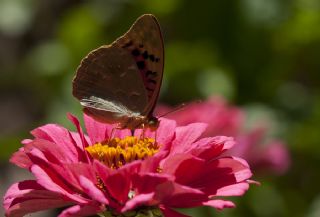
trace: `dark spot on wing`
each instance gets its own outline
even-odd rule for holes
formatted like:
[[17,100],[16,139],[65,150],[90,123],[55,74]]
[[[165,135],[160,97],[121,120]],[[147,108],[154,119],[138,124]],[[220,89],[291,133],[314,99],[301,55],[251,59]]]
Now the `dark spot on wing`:
[[151,55],[149,55],[150,60],[153,62],[155,61],[155,57],[152,53]]
[[131,52],[133,56],[139,56],[140,55],[140,51],[137,49],[133,49],[135,50],[131,50],[133,51]]
[[144,51],[142,55],[144,59],[147,59],[149,56],[147,51]]
[[122,48],[126,48],[131,46],[132,44],[133,46],[133,42],[131,40],[129,41],[122,46]]
[[137,65],[140,70],[144,69],[145,67],[145,62],[143,61],[137,61]]
[[145,46],[143,44],[139,44],[139,47],[142,48]]
[[155,58],[155,62],[159,62],[160,59],[159,58]]

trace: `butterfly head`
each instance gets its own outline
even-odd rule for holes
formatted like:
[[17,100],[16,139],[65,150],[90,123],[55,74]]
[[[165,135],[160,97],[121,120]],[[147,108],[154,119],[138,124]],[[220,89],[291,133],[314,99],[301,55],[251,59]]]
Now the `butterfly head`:
[[159,126],[160,122],[158,118],[154,117],[150,117],[148,120],[148,127],[153,131],[155,131]]

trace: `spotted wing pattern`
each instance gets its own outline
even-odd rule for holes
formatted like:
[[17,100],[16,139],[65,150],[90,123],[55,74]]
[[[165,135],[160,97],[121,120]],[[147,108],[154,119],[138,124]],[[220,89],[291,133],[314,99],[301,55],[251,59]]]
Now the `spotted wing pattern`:
[[136,62],[138,68],[141,74],[143,81],[148,97],[148,105],[141,114],[149,116],[153,114],[152,113],[157,101],[162,81],[164,64],[164,49],[163,40],[159,24],[155,17],[149,14],[146,14],[137,19],[137,20],[125,35],[121,37],[114,42],[117,46],[121,47],[129,51],[134,58]]

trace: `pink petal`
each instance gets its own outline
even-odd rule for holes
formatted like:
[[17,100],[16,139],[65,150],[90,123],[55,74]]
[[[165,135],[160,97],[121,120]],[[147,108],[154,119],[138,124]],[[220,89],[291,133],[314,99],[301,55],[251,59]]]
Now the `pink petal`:
[[[20,147],[18,151],[13,154],[10,159],[10,162],[22,168],[24,168],[28,169],[32,164],[32,163],[29,158],[26,154],[25,151],[25,147]],[[34,140],[26,139],[24,139],[21,143],[25,145],[26,146]]]
[[[243,186],[238,186],[234,184],[244,181],[251,177],[252,173],[248,167],[240,162],[232,158],[223,158],[205,163],[201,170],[195,171],[190,167],[190,173],[193,173],[187,177],[194,176],[194,180],[190,179],[188,181],[188,185],[197,188],[201,189],[205,192],[213,195],[217,193],[218,189],[222,188],[226,186],[232,185],[235,187],[241,187],[241,189],[234,189],[234,192],[241,190]],[[178,179],[182,181],[179,181],[184,183],[182,179]]]
[[264,166],[267,168],[269,167],[270,169],[271,170],[277,174],[281,175],[287,171],[290,165],[290,157],[288,149],[287,149],[283,143],[275,141],[271,143],[266,145],[267,146],[264,151],[263,155],[262,155],[260,160],[256,163],[259,163],[261,167]]
[[157,130],[157,137],[156,137],[158,144],[163,145],[165,145],[164,146],[172,141],[175,133],[176,123],[177,122],[168,119],[162,118],[160,118],[160,125],[158,129]]
[[48,191],[32,180],[28,180],[30,181],[25,181],[14,184],[9,188],[4,198],[4,207],[6,211],[6,215],[12,217],[20,217],[30,213],[48,209],[52,208],[56,208],[69,205],[73,202],[69,201],[64,198],[59,194],[49,191]]
[[12,217],[19,217],[24,216],[27,214],[35,212],[49,209],[62,207],[69,204],[61,199],[45,199],[41,198],[39,199],[34,199],[25,201],[18,203],[13,206],[11,206],[9,210],[6,211],[6,215]]
[[128,196],[130,188],[130,180],[127,178],[130,178],[124,175],[125,174],[118,173],[114,173],[105,180],[104,181],[105,184],[110,194],[111,195],[120,202],[125,202],[128,198]]
[[12,163],[22,168],[24,168],[28,169],[32,164],[32,163],[27,155],[26,155],[24,147],[21,148],[11,156],[10,161]]
[[[236,160],[232,162],[232,160],[225,160],[226,164],[230,164],[229,163],[233,164],[233,169],[235,177],[238,182],[246,180],[252,176],[252,171],[251,173],[250,167],[246,160],[242,159],[243,158],[233,157],[227,157],[224,159],[231,159]],[[222,163],[221,165],[223,165]]]
[[24,139],[21,141],[22,142],[20,143],[25,145],[33,141],[34,140],[28,139]]
[[74,192],[75,191],[77,192],[82,191],[86,192],[82,187],[79,181],[79,175],[84,176],[88,179],[94,181],[92,182],[97,182],[96,177],[96,175],[91,165],[82,163],[82,164],[77,163],[73,163],[71,164],[62,164],[64,165],[49,164],[50,168],[50,171],[54,172],[58,174],[58,178],[68,184],[69,188],[72,188]]
[[219,156],[220,155],[225,151],[231,148],[234,144],[235,143],[233,138],[232,137],[218,136],[216,137],[210,137],[201,139],[194,143],[192,146],[188,151],[194,155],[205,159],[212,159]]
[[153,173],[151,174],[134,174],[132,178],[132,184],[134,189],[136,189],[137,193],[142,194],[153,192],[156,187],[160,184],[168,181],[168,180],[173,177],[163,174],[165,175]]
[[203,205],[208,206],[215,208],[219,210],[221,210],[225,208],[234,208],[235,206],[235,204],[234,203],[230,201],[220,200],[210,200],[208,201],[203,203]]
[[154,193],[149,193],[147,194],[140,194],[127,201],[125,205],[121,210],[121,212],[125,212],[133,209],[139,206],[146,205],[150,204],[150,200],[151,202],[154,196]]
[[[53,158],[52,153],[48,152],[46,154],[42,152],[38,149],[33,149],[29,151],[28,155],[33,164],[34,165],[30,168],[35,167],[39,167],[47,174],[53,179],[55,180],[55,183],[60,183],[61,186],[65,186],[65,188],[69,188],[73,186],[78,189],[80,189],[79,182],[78,184],[77,178],[79,173],[85,174],[86,170],[82,169],[83,167],[88,166],[88,164],[70,163],[60,162],[56,159],[58,158]],[[56,150],[53,150],[54,154]],[[94,174],[90,175],[94,177]],[[53,146],[48,146],[51,147]],[[40,179],[43,177],[39,178]]]
[[94,183],[85,177],[84,176],[80,176],[79,179],[81,185],[85,191],[90,197],[99,202],[103,204],[109,204],[108,200],[104,195],[101,190],[98,189]]
[[174,141],[173,141],[171,153],[173,155],[179,153],[183,153],[187,150],[189,150],[191,146],[201,135],[205,130],[207,126],[207,124],[201,123],[193,123],[195,124],[190,124],[186,126],[182,127],[177,127],[176,130],[176,137]]
[[207,196],[203,192],[196,189],[190,188],[186,186],[183,186],[173,182],[168,179],[169,177],[162,176],[158,174],[144,174],[146,175],[136,176],[134,180],[133,186],[136,191],[137,196],[127,202],[125,206],[125,210],[129,210],[141,205],[153,206],[159,204],[165,204],[171,207],[192,207],[198,205],[207,200]]
[[175,182],[168,181],[166,182],[158,185],[156,189],[155,190],[154,201],[156,204],[157,200],[159,204],[163,204],[170,207],[183,208],[192,207],[200,205],[201,203],[202,202],[207,200],[207,195],[205,194],[201,191],[197,189],[175,183]]
[[[227,186],[231,187],[227,190],[234,194],[242,194],[247,189],[245,184],[243,185],[234,185],[237,183],[242,182],[250,178],[252,174],[248,166],[244,164],[239,160],[232,158],[223,158],[206,162],[204,160],[191,156],[180,154],[182,155],[176,155],[168,158],[163,165],[163,172],[170,174],[174,174],[176,178],[176,182],[201,190],[209,195],[215,195],[219,189]],[[223,189],[222,191],[218,193],[223,193]]]
[[[71,191],[75,191],[77,192],[83,190],[78,181],[79,174],[88,178],[92,180],[96,181],[96,175],[92,169],[91,165],[83,163],[79,164],[80,163],[70,163],[56,162],[51,159],[48,160],[44,154],[37,149],[30,150],[29,156],[33,163],[35,163],[33,166],[32,172],[37,172],[42,171],[41,173],[45,174],[51,181],[47,182],[43,182],[44,175],[38,177],[36,173],[35,175],[38,179],[40,183],[49,188],[53,184],[57,184],[61,187],[69,192]],[[52,190],[55,191],[55,185]],[[49,186],[44,185],[49,183]],[[37,169],[38,165],[40,167]]]
[[188,154],[175,154],[177,155],[170,156],[165,160],[161,166],[163,172],[167,174],[172,174],[176,177],[176,181],[182,183],[188,183],[188,180],[192,180],[195,178],[194,173],[198,173],[198,171],[201,171],[204,165],[205,161],[192,155]]
[[84,148],[88,146],[88,144],[86,140],[82,129],[79,121],[77,118],[78,117],[73,116],[72,114],[68,113],[67,116],[68,119],[75,125],[77,130],[79,134]]
[[153,156],[146,159],[142,161],[141,160],[141,165],[139,169],[139,173],[144,173],[157,172],[157,171],[162,160],[168,155],[168,151],[164,150],[160,150],[158,153]]
[[66,153],[65,154],[69,156],[67,157],[74,160],[72,161],[77,161],[77,152],[76,148],[70,139],[68,130],[58,125],[54,124],[47,124],[47,125],[37,128],[30,133],[39,139],[46,140],[55,144],[59,145],[60,149],[63,149],[62,153]]
[[61,145],[58,145],[54,143],[47,140],[40,139],[36,139],[30,143],[26,145],[24,151],[28,154],[32,152],[34,153],[38,152],[38,155],[41,155],[43,160],[46,159],[46,161],[57,164],[66,163],[78,162],[78,157],[71,153],[67,150]]
[[[128,194],[131,186],[130,185],[130,177],[126,171],[118,171],[114,172],[104,165],[97,161],[94,161],[94,166],[97,173],[103,183],[107,189],[110,196],[117,200],[119,202],[125,202],[128,198]],[[111,200],[110,203],[112,202]]]
[[[118,126],[114,125],[114,128],[116,128],[115,130],[113,136],[113,138],[124,138],[128,136],[131,136],[132,135],[130,130],[126,129],[120,129],[120,130],[115,127],[117,127]],[[108,135],[111,135],[111,128],[110,131],[109,130]]]
[[[91,162],[89,156],[88,158],[87,153],[83,148],[82,142],[81,138],[79,134],[74,132],[69,132],[69,137],[72,142],[76,148],[77,152],[77,156],[78,160],[77,162]],[[86,143],[90,143],[87,141],[91,140],[86,136],[85,137]]]
[[[5,209],[8,209],[13,201],[14,200],[17,198],[22,197],[26,194],[32,196],[32,194],[36,189],[36,193],[42,191],[40,190],[46,191],[43,187],[39,185],[36,181],[32,180],[27,180],[11,185],[10,187],[7,191],[5,196],[4,197],[4,205]],[[49,191],[47,191],[50,199],[50,195],[60,195]],[[44,194],[40,196],[46,197],[46,194]]]
[[240,196],[244,194],[249,188],[249,184],[246,182],[243,182],[239,183],[223,187],[217,190],[216,196]]
[[[80,136],[81,140],[83,147],[82,145],[82,150],[86,150],[84,149],[89,145],[87,140],[86,139],[82,129],[80,125],[80,123],[78,119],[74,116],[72,114],[68,113],[67,116],[70,121],[76,126],[78,133]],[[89,161],[90,158],[88,154],[86,153],[88,152],[84,152],[87,160],[89,163],[90,159]]]
[[118,124],[109,124],[100,122],[95,120],[95,119],[88,115],[84,113],[84,121],[87,132],[91,141],[91,144],[96,144],[94,143],[102,142],[109,138],[113,137],[114,138],[123,138],[127,136],[131,136],[131,132],[127,129],[123,129],[119,130],[118,128]]
[[43,170],[42,168],[34,164],[31,168],[32,173],[36,176],[37,180],[38,183],[46,189],[50,190],[50,191],[58,193],[63,195],[71,200],[75,201],[79,203],[87,203],[88,201],[87,199],[83,198],[78,194],[73,194],[73,192],[59,177],[56,176],[58,175],[51,172]]
[[177,212],[172,209],[168,208],[170,207],[161,206],[160,208],[165,217],[190,217],[190,216],[182,214]]
[[48,124],[43,126],[42,126],[35,129],[31,131],[31,134],[36,138],[50,141],[57,144],[62,144],[66,146],[73,146],[69,143],[71,142],[65,139],[68,138],[68,130],[63,127],[56,124]]
[[111,125],[107,124],[103,124],[95,120],[91,117],[85,114],[84,115],[84,121],[87,132],[91,141],[91,144],[93,144],[104,141],[105,139],[110,137],[110,133],[112,129]]
[[58,215],[58,217],[82,217],[91,216],[103,211],[103,209],[97,206],[89,205],[76,205],[64,210],[61,214]]

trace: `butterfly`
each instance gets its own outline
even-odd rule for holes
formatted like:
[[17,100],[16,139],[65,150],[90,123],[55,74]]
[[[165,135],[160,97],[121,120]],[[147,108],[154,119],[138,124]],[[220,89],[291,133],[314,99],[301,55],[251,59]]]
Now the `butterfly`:
[[118,127],[122,129],[126,128],[132,130],[139,128],[149,128],[155,131],[159,125],[159,120],[153,114],[154,109],[158,98],[163,76],[164,58],[164,49],[163,40],[159,24],[155,16],[149,14],[145,14],[138,18],[128,31],[109,45],[102,46],[92,51],[82,60],[80,65],[73,80],[73,94],[84,108],[84,112],[98,121],[106,123],[118,123]]

